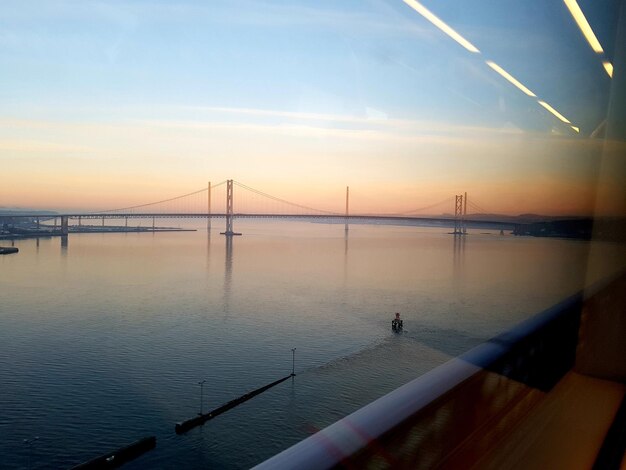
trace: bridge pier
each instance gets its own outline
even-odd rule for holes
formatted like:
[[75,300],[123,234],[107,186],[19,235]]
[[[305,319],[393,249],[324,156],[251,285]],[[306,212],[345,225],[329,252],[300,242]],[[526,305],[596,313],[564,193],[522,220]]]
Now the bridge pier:
[[69,223],[69,217],[67,216],[61,216],[61,233],[63,236],[67,236],[69,232],[69,227],[68,229]]

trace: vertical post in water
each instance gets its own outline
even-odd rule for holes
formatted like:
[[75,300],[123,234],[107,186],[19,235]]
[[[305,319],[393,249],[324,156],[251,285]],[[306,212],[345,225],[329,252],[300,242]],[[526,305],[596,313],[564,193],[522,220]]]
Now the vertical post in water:
[[209,180],[208,185],[207,206],[207,230],[210,234],[211,226],[211,183]]
[[152,220],[152,230],[154,233],[155,229],[155,218],[153,215]]
[[40,228],[40,219],[38,216],[36,219],[36,224],[38,231]]
[[464,198],[463,203],[464,201],[463,221],[463,234],[466,234],[467,232],[467,192],[464,193]]
[[127,229],[128,225],[128,217],[125,217],[125,226]]
[[346,189],[346,197],[345,222],[345,232],[348,232],[349,228],[348,226],[349,208],[349,186],[347,186]]
[[102,227],[106,226],[105,225],[105,218],[106,217],[102,216]]
[[292,353],[292,372],[291,376],[293,377],[296,375],[295,372],[295,354],[296,348],[293,348],[291,349]]

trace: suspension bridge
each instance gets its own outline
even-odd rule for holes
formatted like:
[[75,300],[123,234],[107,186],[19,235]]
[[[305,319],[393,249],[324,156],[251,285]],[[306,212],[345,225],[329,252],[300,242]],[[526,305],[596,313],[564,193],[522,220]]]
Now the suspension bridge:
[[[207,219],[207,228],[211,231],[211,220],[216,219],[225,219],[225,229],[221,233],[227,236],[241,235],[234,230],[234,219],[324,219],[344,224],[347,232],[350,223],[369,222],[408,223],[415,222],[445,224],[450,224],[454,227],[453,234],[460,235],[467,233],[467,208],[483,214],[488,213],[483,207],[468,199],[467,194],[455,195],[433,204],[397,213],[378,214],[350,212],[350,192],[347,186],[345,196],[345,210],[337,211],[316,208],[284,199],[231,179],[213,185],[209,183],[205,188],[173,197],[148,203],[94,212],[78,212],[43,215],[35,213],[24,213],[9,216],[13,218],[30,218],[36,220],[37,225],[49,222],[45,226],[50,228],[50,221],[55,224],[51,227],[64,235],[68,235],[72,221],[79,227],[86,221],[100,220],[103,227],[107,220],[124,220],[124,227],[128,227],[128,221],[134,219],[151,219],[154,230],[156,219]],[[495,226],[499,228],[512,228],[513,223],[486,219],[482,220],[473,216],[471,223],[478,226],[484,225]],[[437,211],[452,211],[447,215],[434,216],[425,214]]]

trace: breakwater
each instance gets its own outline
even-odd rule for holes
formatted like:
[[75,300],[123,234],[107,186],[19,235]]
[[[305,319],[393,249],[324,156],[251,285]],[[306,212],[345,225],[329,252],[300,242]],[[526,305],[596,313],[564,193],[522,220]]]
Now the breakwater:
[[114,451],[103,455],[84,463],[75,466],[70,470],[85,470],[108,469],[116,468],[133,459],[153,449],[156,445],[156,436],[150,436],[141,439]]
[[224,404],[207,413],[199,415],[195,417],[179,423],[176,423],[175,430],[177,434],[181,434],[197,426],[203,425],[207,421],[243,403],[271,388],[285,381],[290,378],[296,375],[293,373],[287,376],[277,380],[269,384],[254,390]]

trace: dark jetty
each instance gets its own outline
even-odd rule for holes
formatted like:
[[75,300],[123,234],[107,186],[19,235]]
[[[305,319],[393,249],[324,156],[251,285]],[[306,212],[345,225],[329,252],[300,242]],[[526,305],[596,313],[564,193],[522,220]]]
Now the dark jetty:
[[261,393],[283,382],[291,377],[296,375],[292,373],[287,376],[282,378],[262,387],[245,394],[209,412],[179,423],[176,423],[175,427],[175,431],[177,434],[181,434],[197,426],[203,425],[207,421],[235,407]]
[[156,436],[150,436],[141,439],[117,450],[101,456],[87,462],[75,466],[70,470],[85,470],[108,469],[116,468],[152,449],[156,446]]

